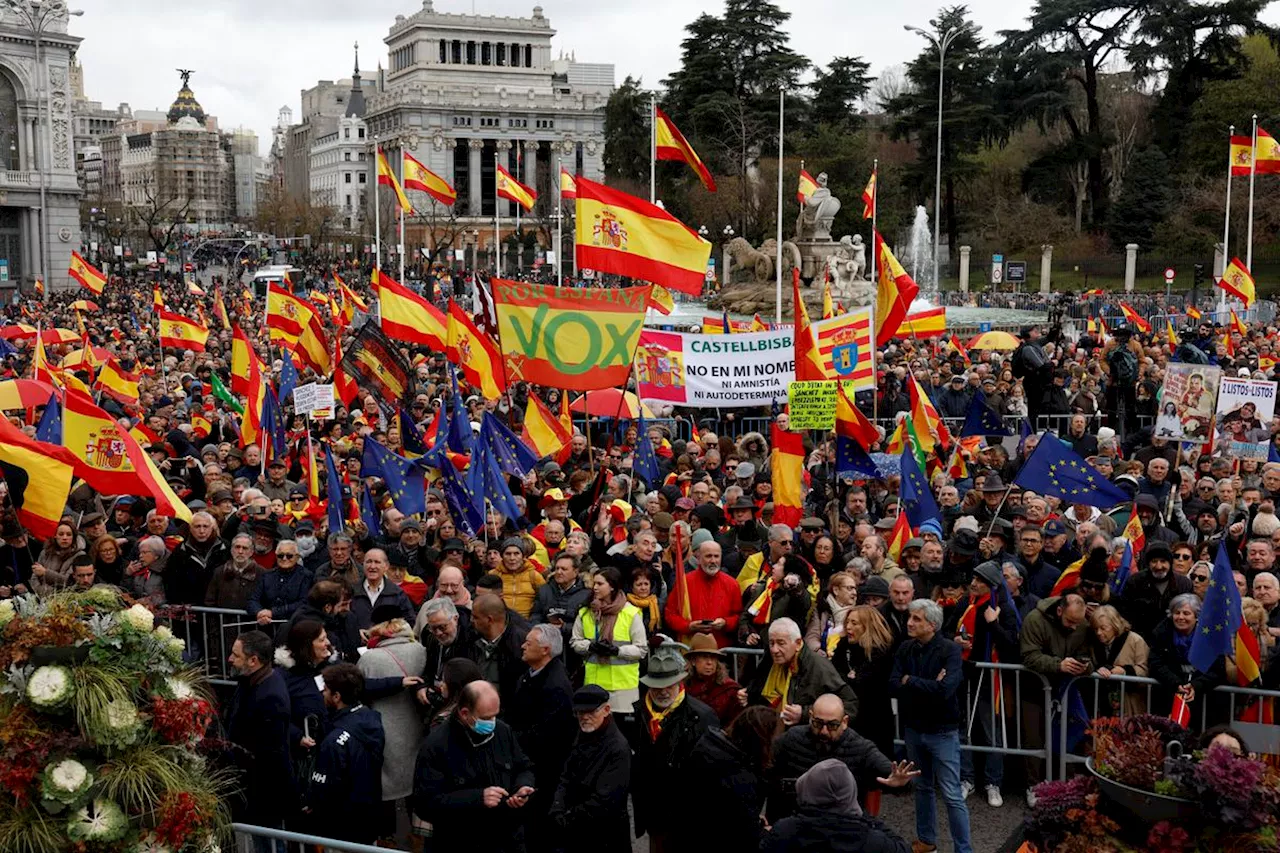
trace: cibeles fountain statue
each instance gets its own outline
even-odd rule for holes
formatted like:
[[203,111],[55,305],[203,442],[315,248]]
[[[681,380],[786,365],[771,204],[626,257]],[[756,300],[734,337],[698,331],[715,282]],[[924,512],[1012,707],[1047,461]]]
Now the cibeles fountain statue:
[[[825,172],[816,177],[817,188],[802,204],[796,220],[794,238],[782,242],[783,281],[790,278],[792,268],[798,268],[806,287],[803,291],[806,305],[820,309],[822,298],[822,282],[830,276],[833,298],[847,307],[867,305],[875,301],[875,286],[868,282],[866,248],[861,235],[846,235],[837,242],[832,236],[832,228],[842,203],[828,188],[828,177]],[[736,313],[749,314],[771,311],[776,300],[775,267],[778,255],[776,240],[770,239],[756,249],[740,236],[726,244],[727,273],[720,297],[712,303]],[[792,289],[784,286],[784,314],[789,313]]]

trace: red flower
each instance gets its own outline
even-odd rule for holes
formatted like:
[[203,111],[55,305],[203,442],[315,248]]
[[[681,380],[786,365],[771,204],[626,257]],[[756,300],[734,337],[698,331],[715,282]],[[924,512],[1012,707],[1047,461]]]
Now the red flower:
[[201,698],[167,699],[157,697],[153,700],[152,711],[152,728],[168,742],[176,744],[187,744],[199,742],[207,731],[213,719],[213,711],[209,702]]

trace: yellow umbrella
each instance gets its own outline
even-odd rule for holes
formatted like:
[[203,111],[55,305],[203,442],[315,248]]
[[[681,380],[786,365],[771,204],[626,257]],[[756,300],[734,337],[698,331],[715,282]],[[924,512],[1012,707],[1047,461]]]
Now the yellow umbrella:
[[968,343],[967,348],[971,350],[977,349],[988,350],[1006,350],[1010,351],[1016,349],[1020,343],[1018,339],[1010,333],[1001,331],[993,331],[980,334],[975,337]]

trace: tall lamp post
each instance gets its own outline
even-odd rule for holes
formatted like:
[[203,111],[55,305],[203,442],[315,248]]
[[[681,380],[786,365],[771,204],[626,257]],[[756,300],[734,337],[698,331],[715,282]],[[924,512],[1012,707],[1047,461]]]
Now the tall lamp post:
[[945,67],[945,55],[948,48],[957,36],[967,31],[968,27],[952,27],[939,37],[923,29],[909,25],[904,25],[905,30],[922,36],[932,43],[939,52],[939,83],[936,154],[934,225],[934,256],[933,263],[934,289],[941,291],[939,270],[940,258],[940,230],[941,218],[940,195],[942,152],[942,123],[944,99],[943,94],[943,83]]
[[[55,22],[82,15],[84,11],[71,9],[63,0],[3,0],[0,8],[11,13],[34,38],[37,85],[39,90],[37,98],[37,124],[45,117],[46,142],[51,147],[53,134],[51,107],[46,116],[43,105],[50,99],[49,78],[43,55],[43,38]],[[39,227],[40,233],[40,259],[41,279],[48,289],[51,285],[48,275],[49,240],[48,236],[47,181],[45,172],[52,164],[52,147],[47,153],[36,132],[35,159],[39,181],[40,201]]]

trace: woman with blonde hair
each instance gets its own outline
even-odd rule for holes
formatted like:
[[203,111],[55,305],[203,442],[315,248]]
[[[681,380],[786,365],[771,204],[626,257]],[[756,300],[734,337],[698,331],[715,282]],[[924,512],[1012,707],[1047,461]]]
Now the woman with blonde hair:
[[893,755],[894,718],[887,686],[893,664],[893,635],[887,623],[878,610],[866,605],[857,605],[848,610],[844,620],[843,633],[831,657],[831,663],[852,688],[858,699],[858,714],[851,724],[855,731],[872,741],[884,755]]
[[857,603],[857,580],[851,572],[841,571],[831,575],[827,585],[827,594],[819,601],[809,622],[805,634],[805,641],[810,649],[825,657],[831,656],[844,632],[845,616]]
[[[1258,662],[1260,671],[1265,671],[1275,645],[1275,639],[1268,630],[1268,616],[1263,604],[1252,597],[1243,597],[1242,602],[1243,623],[1248,626],[1258,642],[1261,658]],[[1237,684],[1237,666],[1234,660],[1228,658],[1224,661],[1226,666],[1227,684]]]
[[[1090,616],[1092,657],[1097,663],[1096,674],[1105,680],[1117,675],[1144,677],[1148,675],[1149,649],[1145,640],[1131,629],[1131,624],[1111,605],[1105,604],[1096,608]],[[1146,713],[1145,691],[1137,685],[1098,685],[1103,700],[1113,713],[1121,714],[1121,698],[1123,697],[1123,716]]]

